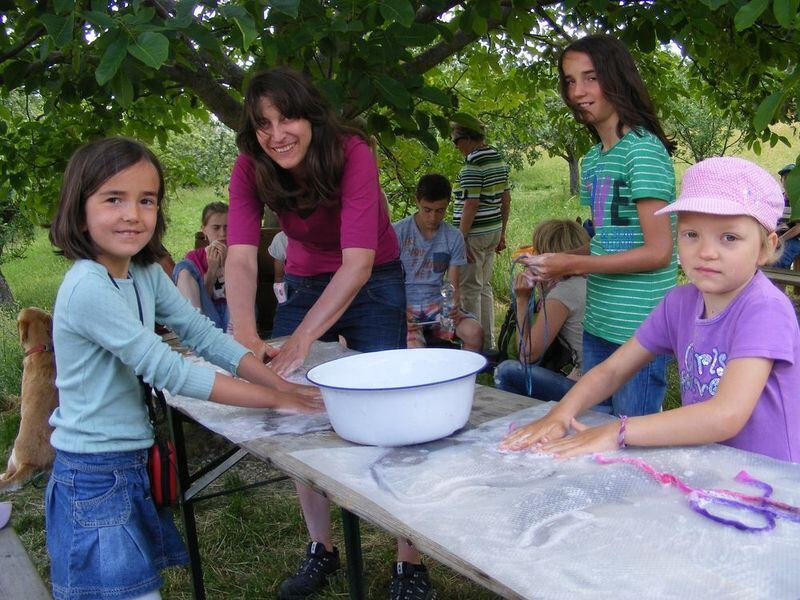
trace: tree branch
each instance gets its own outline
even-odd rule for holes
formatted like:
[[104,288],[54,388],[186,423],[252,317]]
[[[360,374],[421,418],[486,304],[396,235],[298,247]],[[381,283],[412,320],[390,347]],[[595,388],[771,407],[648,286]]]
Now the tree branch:
[[0,64],[11,58],[13,58],[25,49],[40,37],[46,33],[44,26],[40,26],[32,31],[29,36],[23,39],[4,53],[0,55]]

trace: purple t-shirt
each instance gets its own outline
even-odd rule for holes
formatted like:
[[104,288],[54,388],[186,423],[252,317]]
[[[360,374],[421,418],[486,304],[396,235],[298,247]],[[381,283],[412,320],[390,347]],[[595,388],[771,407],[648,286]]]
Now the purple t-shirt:
[[704,307],[702,293],[692,284],[678,287],[669,292],[634,334],[641,345],[654,354],[675,354],[680,374],[682,405],[705,401],[715,394],[728,361],[738,358],[766,358],[775,361],[761,396],[751,416],[739,433],[722,444],[793,462],[800,462],[800,331],[794,310],[788,298],[758,270],[751,281],[721,313],[709,319],[702,318]]
[[[340,202],[334,206],[319,206],[305,219],[291,211],[284,211],[277,215],[281,228],[288,237],[286,272],[299,277],[335,272],[342,264],[342,248],[359,248],[376,250],[374,265],[384,264],[399,258],[399,247],[379,185],[376,159],[367,143],[357,136],[351,136],[344,143],[345,164],[340,187]],[[254,163],[250,157],[240,153],[235,163],[230,181],[227,245],[258,245],[264,206],[256,191]]]

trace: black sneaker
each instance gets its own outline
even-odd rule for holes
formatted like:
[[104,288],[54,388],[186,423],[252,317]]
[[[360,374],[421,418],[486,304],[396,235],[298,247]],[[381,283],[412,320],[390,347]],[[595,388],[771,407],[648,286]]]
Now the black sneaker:
[[310,542],[307,548],[306,556],[295,574],[284,580],[280,587],[278,596],[280,600],[298,600],[306,598],[321,590],[327,583],[327,577],[337,571],[340,567],[339,551],[335,546],[331,552],[326,550],[324,544],[317,542]]
[[393,575],[390,588],[390,600],[432,600],[438,597],[435,590],[434,590],[425,566],[421,564],[417,565],[407,562],[396,562],[393,568]]

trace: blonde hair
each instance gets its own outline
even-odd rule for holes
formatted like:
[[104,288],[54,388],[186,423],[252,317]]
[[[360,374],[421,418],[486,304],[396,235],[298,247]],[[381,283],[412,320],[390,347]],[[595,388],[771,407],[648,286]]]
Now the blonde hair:
[[590,237],[584,228],[577,221],[567,220],[552,219],[539,222],[533,232],[533,245],[537,253],[553,253],[571,251],[586,245],[590,242]]

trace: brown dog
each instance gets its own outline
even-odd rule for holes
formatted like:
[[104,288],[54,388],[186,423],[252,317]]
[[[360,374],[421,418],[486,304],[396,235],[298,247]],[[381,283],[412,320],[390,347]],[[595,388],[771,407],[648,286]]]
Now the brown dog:
[[20,343],[24,351],[20,409],[21,419],[19,431],[9,458],[6,472],[0,476],[0,493],[17,490],[39,470],[49,467],[54,459],[54,451],[50,444],[51,428],[48,421],[52,412],[58,404],[58,395],[55,383],[55,363],[52,341],[52,320],[48,312],[33,307],[20,310],[17,320]]

